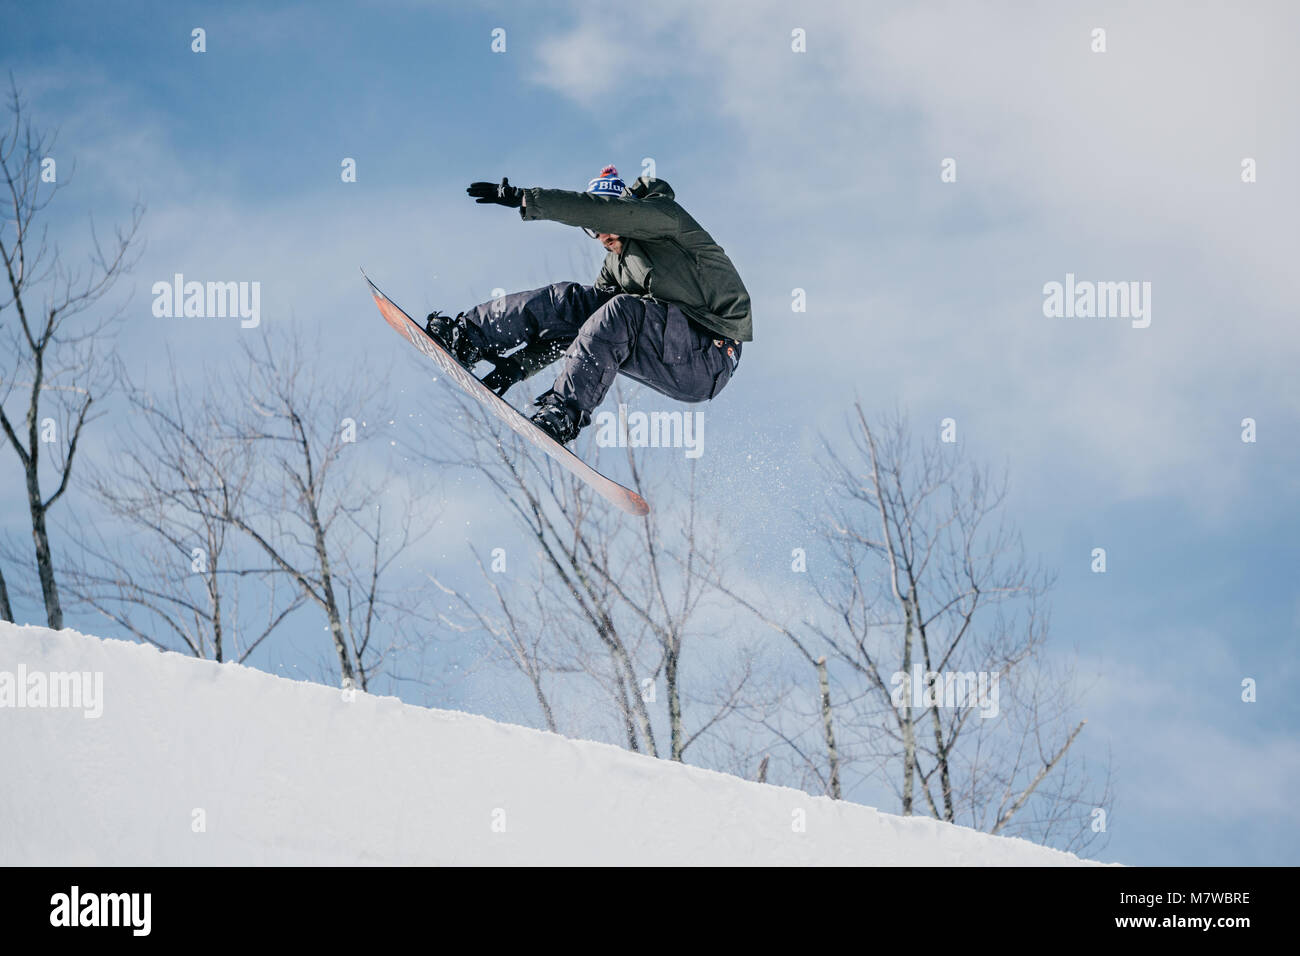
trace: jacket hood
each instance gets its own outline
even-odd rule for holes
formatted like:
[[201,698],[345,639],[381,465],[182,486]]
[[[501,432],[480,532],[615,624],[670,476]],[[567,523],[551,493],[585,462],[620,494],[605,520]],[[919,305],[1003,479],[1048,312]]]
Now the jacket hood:
[[641,176],[628,188],[632,195],[639,198],[657,197],[661,196],[671,200],[675,198],[675,193],[668,183],[661,179]]

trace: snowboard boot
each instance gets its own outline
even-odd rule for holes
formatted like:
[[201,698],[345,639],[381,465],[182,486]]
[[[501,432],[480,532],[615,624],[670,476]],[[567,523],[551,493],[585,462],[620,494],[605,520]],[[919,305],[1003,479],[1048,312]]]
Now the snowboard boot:
[[444,315],[436,310],[426,318],[426,332],[431,338],[452,355],[465,368],[471,370],[486,356],[469,338],[464,313],[460,313],[454,318]]
[[561,445],[566,445],[576,438],[584,424],[584,415],[576,405],[566,401],[553,391],[549,391],[538,397],[535,404],[541,407],[529,420],[539,427]]

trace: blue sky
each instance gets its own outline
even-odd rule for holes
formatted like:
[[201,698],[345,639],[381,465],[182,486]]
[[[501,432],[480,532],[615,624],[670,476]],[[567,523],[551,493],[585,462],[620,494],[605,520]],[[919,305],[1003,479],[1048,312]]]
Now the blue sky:
[[[807,504],[809,457],[819,434],[838,435],[855,395],[870,409],[906,408],[919,428],[953,416],[968,454],[1009,471],[1012,511],[1030,551],[1060,573],[1053,595],[1053,641],[1091,677],[1082,745],[1090,757],[1112,753],[1118,798],[1106,858],[1136,863],[1295,864],[1300,846],[1297,668],[1300,548],[1296,300],[1300,69],[1293,55],[1300,15],[1289,3],[1210,4],[1195,15],[1178,4],[818,4],[663,1],[655,4],[346,4],[4,3],[0,58],[77,171],[52,213],[62,241],[74,252],[87,222],[120,220],[137,196],[148,204],[145,254],[122,292],[128,314],[119,340],[134,372],[147,378],[168,346],[194,367],[236,352],[239,327],[160,322],[149,315],[149,285],[173,274],[262,281],[264,322],[309,321],[342,375],[362,356],[391,376],[403,403],[429,408],[431,385],[379,323],[356,269],[360,265],[410,313],[462,308],[505,290],[594,275],[600,253],[578,232],[469,203],[463,186],[479,178],[578,189],[607,162],[634,176],[646,157],[735,260],[754,299],[755,335],[737,379],[708,411],[707,478],[732,508],[757,581],[779,582]],[[1041,287],[1065,277],[1152,282],[1152,325],[1136,330],[1124,319],[1045,319]],[[474,527],[473,540],[508,534],[481,491],[452,479],[435,561],[464,559],[456,528]],[[523,720],[497,692],[446,682],[452,702]],[[0,455],[7,532],[24,536],[17,466]],[[328,653],[303,638],[266,667],[309,670]],[[1091,549],[1108,549],[1107,575],[1089,572]],[[1259,681],[1258,703],[1239,702],[1242,677]],[[1257,158],[1258,183],[1240,182],[1241,158]],[[341,158],[357,159],[358,182],[340,183]],[[1256,418],[1259,442],[1242,444],[1239,422]],[[207,30],[207,53],[190,52],[190,29]],[[943,158],[957,159],[957,183],[939,181]],[[791,289],[807,290],[808,312],[791,312]],[[790,51],[793,28],[807,30],[807,53]],[[1107,52],[1090,52],[1093,28],[1107,30]],[[491,52],[491,30],[506,29],[506,53]],[[394,474],[418,487],[429,476]]]

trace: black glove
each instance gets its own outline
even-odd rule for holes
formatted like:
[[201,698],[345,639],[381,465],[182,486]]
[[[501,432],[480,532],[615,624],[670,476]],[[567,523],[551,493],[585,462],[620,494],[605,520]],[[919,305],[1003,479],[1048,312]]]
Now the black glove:
[[500,185],[488,182],[474,182],[467,188],[467,192],[470,196],[475,198],[478,204],[498,204],[512,208],[520,208],[523,200],[523,190],[509,185],[508,179],[503,177]]
[[480,380],[485,385],[503,399],[506,391],[514,384],[525,378],[525,373],[520,363],[512,357],[491,358],[495,368]]

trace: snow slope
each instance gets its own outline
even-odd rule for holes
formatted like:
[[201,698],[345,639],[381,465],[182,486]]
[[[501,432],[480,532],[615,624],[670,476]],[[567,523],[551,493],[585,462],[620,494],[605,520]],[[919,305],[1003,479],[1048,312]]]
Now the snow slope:
[[[233,664],[221,665],[126,642],[0,622],[0,865],[317,864],[606,864],[1071,865],[1085,862],[1071,855],[922,818],[908,818],[626,752],[614,746],[568,738],[461,713],[426,709],[397,701],[281,678]],[[102,698],[72,707],[17,707],[11,692],[22,675],[27,688],[67,671],[102,675]]]

